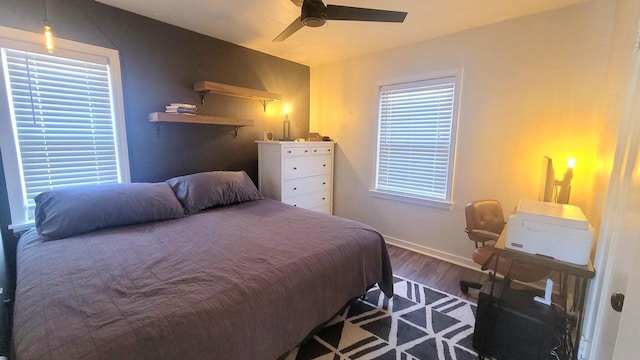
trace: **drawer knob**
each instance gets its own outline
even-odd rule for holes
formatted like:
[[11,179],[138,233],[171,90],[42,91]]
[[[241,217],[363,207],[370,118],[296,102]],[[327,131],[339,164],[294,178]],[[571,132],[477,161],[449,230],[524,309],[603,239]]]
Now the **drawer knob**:
[[323,164],[323,167],[326,167],[326,164]]
[[297,207],[297,204],[295,204],[292,206]]
[[305,150],[305,153],[308,153],[308,150]]
[[326,182],[323,182],[322,185],[326,185]]
[[296,191],[297,189],[297,187],[295,187],[294,186],[293,191]]
[[331,151],[330,147],[329,149],[327,149],[328,152],[332,152]]
[[289,150],[286,152],[290,154],[290,153],[293,151]]
[[314,153],[317,152],[317,149],[314,149]]
[[327,198],[323,197],[322,200],[325,200]]
[[294,167],[293,170],[297,170],[297,167]]

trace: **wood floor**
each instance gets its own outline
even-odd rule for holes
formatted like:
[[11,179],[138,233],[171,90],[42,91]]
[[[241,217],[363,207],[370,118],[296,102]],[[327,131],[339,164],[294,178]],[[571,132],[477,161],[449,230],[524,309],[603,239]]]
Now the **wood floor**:
[[486,274],[463,267],[444,261],[397,247],[387,244],[394,274],[412,280],[419,282],[434,288],[460,297],[472,301],[477,302],[478,290],[471,289],[468,294],[464,294],[460,291],[459,282],[461,279],[483,283],[488,279]]

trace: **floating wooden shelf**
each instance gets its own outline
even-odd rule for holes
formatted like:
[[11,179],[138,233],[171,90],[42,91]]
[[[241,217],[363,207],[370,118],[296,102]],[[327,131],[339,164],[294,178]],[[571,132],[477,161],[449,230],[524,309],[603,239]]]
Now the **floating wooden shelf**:
[[237,119],[218,116],[204,115],[195,115],[179,114],[160,112],[149,113],[149,121],[158,123],[163,122],[192,123],[231,126],[235,127],[234,131],[235,137],[237,137],[239,128],[245,126],[253,126],[253,120],[247,119]]
[[253,126],[253,120],[247,119],[237,119],[218,116],[204,115],[193,115],[179,114],[160,112],[149,113],[149,121],[154,122],[170,122],[193,123],[205,124],[224,125],[240,127],[245,126]]
[[264,107],[270,102],[275,101],[282,100],[282,95],[259,90],[230,85],[208,81],[202,81],[194,83],[194,91],[201,92],[201,101],[204,106],[205,94],[210,93],[256,100],[262,102]]

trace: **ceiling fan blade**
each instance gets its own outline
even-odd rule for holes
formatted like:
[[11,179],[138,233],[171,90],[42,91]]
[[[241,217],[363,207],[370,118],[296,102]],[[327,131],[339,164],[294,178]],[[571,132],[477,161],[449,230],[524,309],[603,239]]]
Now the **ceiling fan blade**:
[[300,17],[297,18],[297,19],[292,22],[289,26],[274,39],[273,42],[280,42],[286,39],[293,34],[305,26],[302,22]]
[[333,5],[326,5],[326,20],[343,20],[364,21],[387,22],[403,23],[407,15],[407,12],[389,11],[385,10],[371,9],[352,7]]

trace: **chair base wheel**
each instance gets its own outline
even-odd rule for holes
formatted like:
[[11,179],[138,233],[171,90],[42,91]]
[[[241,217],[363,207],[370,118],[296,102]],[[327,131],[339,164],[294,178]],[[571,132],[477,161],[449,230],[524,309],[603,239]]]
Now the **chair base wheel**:
[[480,289],[482,288],[482,284],[468,281],[461,280],[460,283],[460,289],[462,293],[466,294],[468,293],[470,288],[476,289]]

